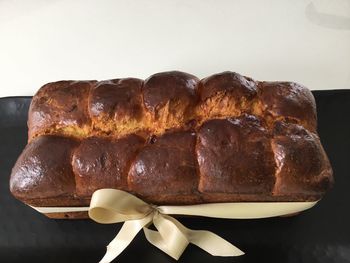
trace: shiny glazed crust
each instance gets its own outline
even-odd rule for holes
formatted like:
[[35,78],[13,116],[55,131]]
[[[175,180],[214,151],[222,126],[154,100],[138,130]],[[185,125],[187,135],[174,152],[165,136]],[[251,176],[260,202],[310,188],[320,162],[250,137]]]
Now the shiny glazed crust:
[[320,199],[333,183],[332,170],[317,134],[315,101],[310,91],[297,83],[287,82],[259,82],[232,72],[223,72],[200,80],[194,76],[183,72],[174,71],[155,74],[145,80],[131,78],[102,81],[62,81],[46,84],[34,96],[30,107],[28,123],[29,142],[13,168],[10,183],[10,189],[14,196],[25,203],[36,206],[88,206],[93,191],[102,188],[113,188],[128,191],[153,204],[175,204],[179,205],[218,202],[281,201],[312,201]]

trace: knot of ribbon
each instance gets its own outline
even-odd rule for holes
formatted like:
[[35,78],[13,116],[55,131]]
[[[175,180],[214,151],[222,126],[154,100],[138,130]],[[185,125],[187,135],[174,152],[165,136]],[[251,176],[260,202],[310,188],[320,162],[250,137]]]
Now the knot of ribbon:
[[[244,254],[242,251],[224,239],[211,232],[203,230],[192,230],[187,228],[174,218],[168,215],[171,211],[170,206],[155,206],[145,202],[133,195],[120,190],[110,189],[100,189],[95,192],[92,197],[89,210],[89,217],[99,223],[107,224],[125,222],[117,235],[109,244],[105,255],[99,263],[109,263],[119,255],[131,242],[141,229],[143,229],[146,239],[152,244],[172,257],[177,260],[182,254],[190,242],[214,256],[239,256]],[[174,213],[182,213],[181,210],[172,209]],[[147,228],[153,224],[157,231]]]

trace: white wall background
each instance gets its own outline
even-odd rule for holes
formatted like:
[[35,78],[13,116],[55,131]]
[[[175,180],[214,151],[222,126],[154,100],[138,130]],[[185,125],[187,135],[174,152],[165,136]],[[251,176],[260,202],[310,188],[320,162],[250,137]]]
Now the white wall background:
[[23,95],[31,95],[46,82],[64,79],[104,79],[131,76],[145,78],[154,72],[176,69],[186,71],[201,77],[225,70],[233,70],[260,80],[293,80],[304,84],[312,89],[335,89],[350,88],[350,0],[320,1],[302,0],[298,1],[280,0],[271,1],[249,0],[147,0],[102,1],[94,0],[62,0],[48,1],[44,0],[18,1],[0,0],[0,96]]

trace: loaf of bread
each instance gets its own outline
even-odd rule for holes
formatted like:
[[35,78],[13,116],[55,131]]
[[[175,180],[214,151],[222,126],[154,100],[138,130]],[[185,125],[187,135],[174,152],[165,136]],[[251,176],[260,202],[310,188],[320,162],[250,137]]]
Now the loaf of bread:
[[28,128],[28,144],[14,166],[10,181],[11,192],[18,199],[33,206],[88,206],[92,193],[100,188],[113,188],[128,191],[150,203],[181,205],[218,202],[312,201],[320,199],[333,183],[332,169],[318,137],[315,100],[307,88],[293,82],[259,82],[232,72],[223,72],[200,80],[195,76],[177,71],[154,74],[144,81],[136,78],[115,79],[104,81],[60,81],[44,85],[33,98],[29,111]]

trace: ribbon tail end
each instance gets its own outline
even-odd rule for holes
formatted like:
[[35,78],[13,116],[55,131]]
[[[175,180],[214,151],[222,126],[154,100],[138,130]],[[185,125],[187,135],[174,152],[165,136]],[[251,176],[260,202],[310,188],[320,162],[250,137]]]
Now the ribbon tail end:
[[231,251],[226,254],[227,253],[220,254],[222,255],[218,254],[215,256],[228,256],[235,257],[245,255],[245,252],[244,252],[238,248],[232,245],[232,248],[230,249]]
[[240,256],[245,255],[245,252],[244,252],[237,248],[237,250],[234,256]]
[[245,253],[237,248],[235,248],[235,250],[228,252],[224,253],[226,252],[223,252],[219,254],[214,253],[212,254],[213,256],[228,257],[236,257],[240,256],[245,255]]
[[110,249],[108,245],[107,248],[106,252],[104,256],[99,262],[100,263],[109,263],[113,261],[118,255],[120,253],[116,254],[112,249]]

